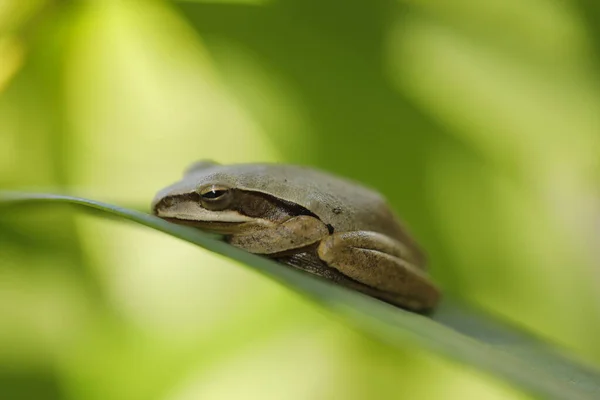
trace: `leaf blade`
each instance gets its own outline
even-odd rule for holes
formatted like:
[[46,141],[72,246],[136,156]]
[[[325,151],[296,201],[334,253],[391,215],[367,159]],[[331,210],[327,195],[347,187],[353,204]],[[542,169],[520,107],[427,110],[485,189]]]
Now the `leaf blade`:
[[[246,252],[214,238],[214,236],[189,227],[174,224],[139,211],[84,198],[53,194],[0,191],[0,206],[15,205],[34,202],[49,203],[66,203],[103,212],[132,221],[174,236],[240,262],[294,290],[341,316],[349,323],[390,346],[404,348],[408,340],[445,357],[477,368],[533,394],[556,399],[592,399],[600,397],[600,373],[593,368],[582,365],[536,339],[532,336],[468,309],[451,300],[446,300],[440,311],[430,318],[408,312],[294,269],[285,267],[270,260]],[[490,333],[496,333],[502,340],[490,340],[490,334],[481,335],[482,326],[487,326]],[[465,322],[470,319],[471,329]]]

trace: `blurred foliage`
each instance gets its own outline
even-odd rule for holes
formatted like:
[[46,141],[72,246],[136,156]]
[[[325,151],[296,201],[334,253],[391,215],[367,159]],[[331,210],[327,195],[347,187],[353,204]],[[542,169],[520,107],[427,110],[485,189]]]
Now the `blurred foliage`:
[[[319,1],[313,0],[178,2],[98,0],[94,1],[6,0],[0,3],[0,188],[68,190],[104,200],[146,207],[156,190],[176,179],[188,162],[205,157],[222,162],[269,161],[310,164],[360,180],[383,191],[430,254],[432,275],[448,292],[518,324],[593,364],[600,365],[599,228],[600,224],[599,119],[600,6],[593,1],[513,0],[436,2],[427,0]],[[49,398],[169,399],[391,397],[400,392],[410,398],[522,398],[516,391],[408,346],[401,354],[339,325],[284,289],[226,261],[159,234],[98,219],[31,207],[2,214],[0,221],[0,385],[10,398],[31,398],[42,392]]]

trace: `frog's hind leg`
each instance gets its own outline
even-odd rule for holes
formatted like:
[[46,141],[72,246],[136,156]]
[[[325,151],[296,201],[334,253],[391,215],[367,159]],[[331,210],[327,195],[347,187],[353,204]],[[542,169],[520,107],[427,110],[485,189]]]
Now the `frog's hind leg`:
[[385,235],[374,232],[360,231],[335,233],[322,240],[317,249],[318,256],[330,266],[350,278],[378,291],[378,297],[402,307],[417,311],[425,311],[434,308],[440,298],[440,293],[422,270],[406,260],[407,249],[395,240]]

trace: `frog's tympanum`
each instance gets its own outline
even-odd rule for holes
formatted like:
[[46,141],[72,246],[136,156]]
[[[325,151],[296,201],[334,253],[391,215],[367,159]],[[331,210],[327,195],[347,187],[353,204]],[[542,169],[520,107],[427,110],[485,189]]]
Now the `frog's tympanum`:
[[160,191],[153,201],[152,210],[155,215],[172,222],[194,226],[207,231],[222,234],[231,245],[268,257],[409,310],[424,312],[434,308],[440,297],[439,291],[426,275],[424,255],[380,194],[357,183],[316,170],[297,166],[269,164],[220,165],[203,160],[191,166],[180,181]]

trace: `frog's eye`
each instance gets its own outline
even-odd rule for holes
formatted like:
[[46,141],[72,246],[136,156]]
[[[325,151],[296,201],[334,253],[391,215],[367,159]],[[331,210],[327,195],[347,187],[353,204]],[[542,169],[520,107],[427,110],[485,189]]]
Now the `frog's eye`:
[[200,188],[199,192],[201,200],[201,204],[205,209],[216,211],[223,210],[227,208],[231,202],[232,198],[232,193],[230,188],[220,185],[213,184]]

